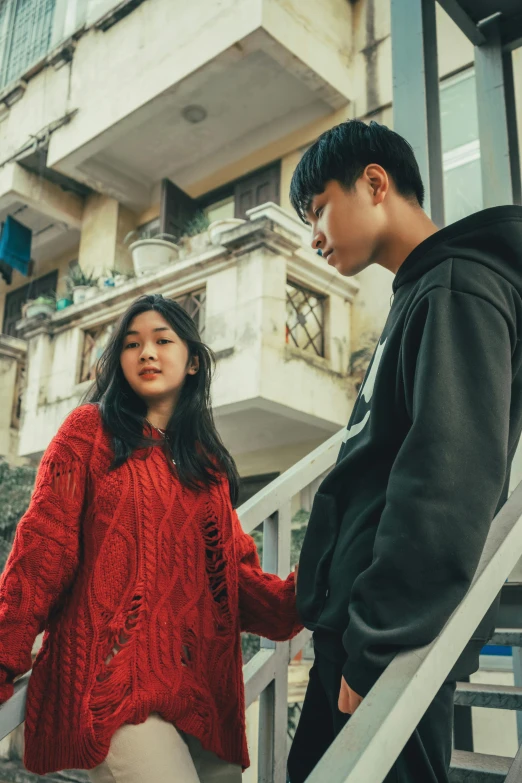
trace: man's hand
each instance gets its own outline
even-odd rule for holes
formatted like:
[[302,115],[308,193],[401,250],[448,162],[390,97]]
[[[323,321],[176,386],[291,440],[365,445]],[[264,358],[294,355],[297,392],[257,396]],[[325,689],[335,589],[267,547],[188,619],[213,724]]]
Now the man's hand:
[[350,688],[344,677],[342,677],[338,703],[338,707],[341,712],[353,715],[356,710],[361,703],[363,698]]

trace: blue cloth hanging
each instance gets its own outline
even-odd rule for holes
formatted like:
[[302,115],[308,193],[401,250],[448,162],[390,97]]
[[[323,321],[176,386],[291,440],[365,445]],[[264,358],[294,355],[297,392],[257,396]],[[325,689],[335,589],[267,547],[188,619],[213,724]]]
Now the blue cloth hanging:
[[29,266],[31,258],[31,253],[32,231],[9,215],[3,224],[0,236],[0,264],[5,265],[17,270],[27,276],[29,273]]

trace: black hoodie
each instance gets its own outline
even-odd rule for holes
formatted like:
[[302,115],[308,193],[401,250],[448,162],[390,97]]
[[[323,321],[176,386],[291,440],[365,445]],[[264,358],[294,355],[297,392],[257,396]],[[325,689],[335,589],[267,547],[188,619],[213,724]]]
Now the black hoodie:
[[[432,642],[470,587],[494,515],[507,497],[510,467],[522,428],[522,207],[510,206],[487,209],[443,229],[422,242],[407,258],[394,278],[394,302],[353,410],[336,466],[322,483],[315,498],[300,560],[297,605],[305,626],[314,631],[315,647],[327,655],[342,657],[344,676],[351,688],[364,697],[397,652]],[[493,631],[496,609],[491,608],[450,677],[467,675],[478,667],[478,652]]]

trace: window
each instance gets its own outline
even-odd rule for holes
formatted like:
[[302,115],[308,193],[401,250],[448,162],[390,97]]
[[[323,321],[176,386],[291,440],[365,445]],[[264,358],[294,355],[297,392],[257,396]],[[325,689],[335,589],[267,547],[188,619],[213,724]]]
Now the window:
[[246,218],[246,212],[250,209],[268,202],[280,203],[280,186],[281,170],[280,161],[255,171],[201,197],[197,201],[199,208],[203,210],[211,222],[228,218]]
[[16,324],[22,317],[22,307],[26,301],[45,295],[55,293],[58,279],[58,272],[54,271],[32,281],[28,284],[12,291],[6,295],[5,303],[3,329],[3,333],[9,335],[16,337],[17,333],[15,328]]
[[54,13],[56,0],[0,0],[0,89],[18,78],[33,64],[46,54],[50,48]]
[[203,210],[207,216],[210,223],[220,220],[231,218],[234,218],[235,214],[235,202],[234,197],[232,195],[228,197],[211,204]]
[[189,293],[180,297],[175,297],[174,301],[181,305],[193,319],[201,337],[203,338],[205,331],[205,315],[206,293],[206,289],[200,289],[200,290]]
[[156,237],[160,232],[160,218],[158,217],[138,227],[139,240],[146,239],[150,239]]
[[452,223],[483,208],[477,107],[474,70],[467,71],[445,81],[441,85],[440,99],[444,178],[444,190],[446,223]]
[[[85,331],[83,343],[80,373],[80,383],[94,380],[96,375],[96,367],[116,327],[117,322],[113,321]],[[181,296],[174,298],[188,313],[196,323],[200,335],[204,335],[205,323],[205,310],[206,292],[204,288]]]
[[311,291],[292,282],[287,282],[286,291],[286,342],[303,351],[320,357],[324,357],[324,325],[325,297]]
[[86,331],[85,330],[80,373],[80,382],[91,381],[95,379],[97,364],[103,353],[114,331],[116,324],[114,321]]

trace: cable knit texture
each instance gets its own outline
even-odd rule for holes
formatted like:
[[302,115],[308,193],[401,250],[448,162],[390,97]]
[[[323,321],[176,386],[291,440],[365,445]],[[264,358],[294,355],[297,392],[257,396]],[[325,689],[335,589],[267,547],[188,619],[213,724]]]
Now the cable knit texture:
[[0,701],[13,695],[13,678],[31,668],[31,648],[38,632],[45,630],[43,645],[37,656],[28,688],[25,734],[25,766],[38,775],[68,768],[90,769],[104,761],[113,733],[124,723],[141,723],[154,711],[183,731],[200,739],[204,747],[229,762],[248,766],[240,636],[243,629],[277,640],[289,639],[302,628],[296,615],[293,574],[285,581],[262,571],[252,537],[244,534],[230,502],[227,479],[206,491],[195,492],[183,487],[172,473],[162,447],[139,450],[119,469],[108,471],[112,460],[111,439],[103,427],[97,405],[85,405],[75,410],[63,424],[42,458],[30,507],[18,525],[13,548],[0,581]]

